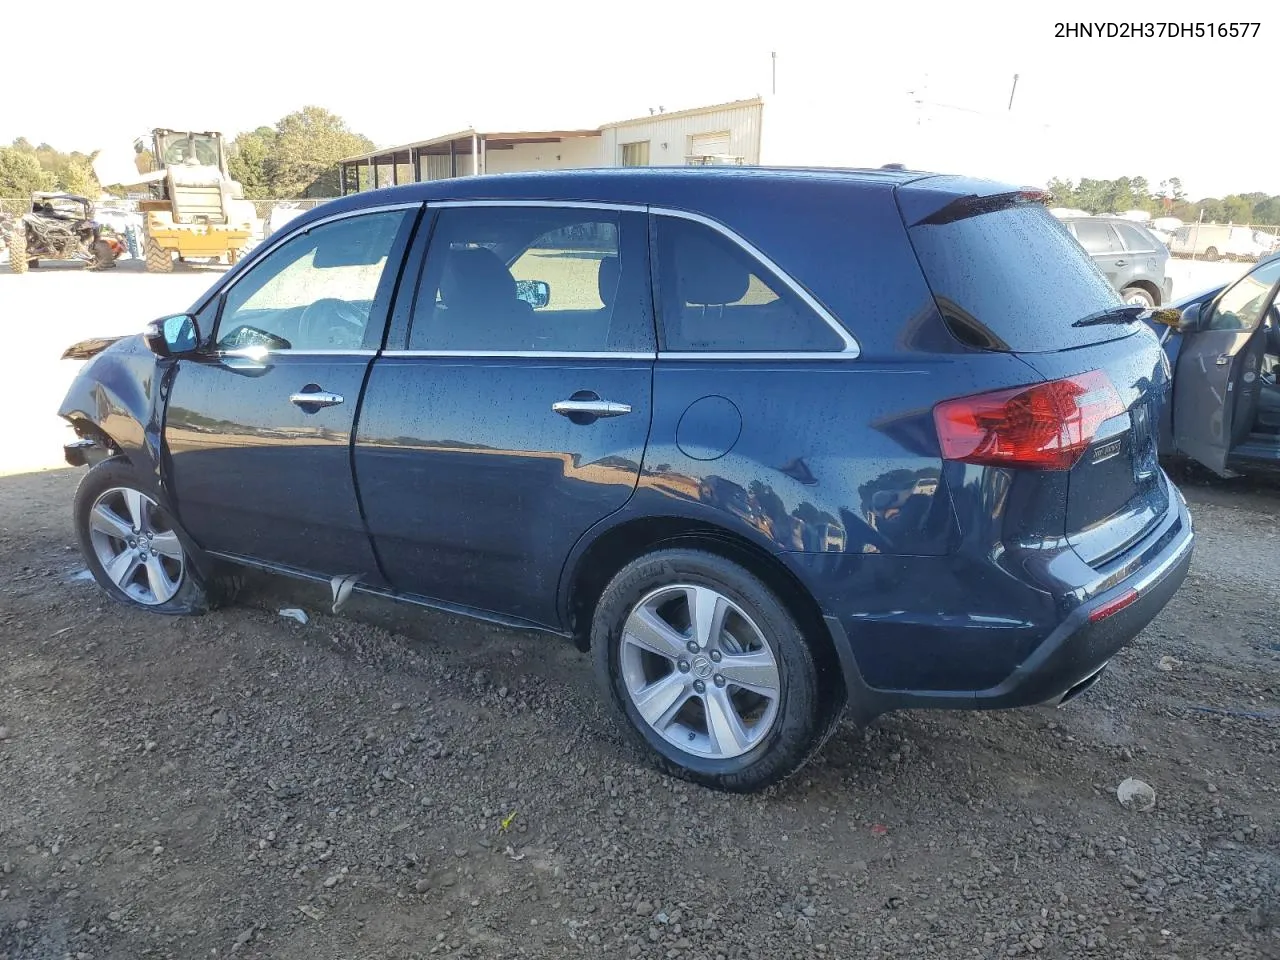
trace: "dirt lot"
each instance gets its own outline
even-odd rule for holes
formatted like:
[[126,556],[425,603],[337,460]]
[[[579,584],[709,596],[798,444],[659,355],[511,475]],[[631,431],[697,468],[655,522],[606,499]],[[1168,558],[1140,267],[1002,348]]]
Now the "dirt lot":
[[[1064,957],[1161,958],[1280,957],[1280,488],[1186,482],[1201,539],[1187,586],[1086,697],[1059,711],[889,715],[866,732],[842,727],[813,764],[783,787],[759,797],[725,797],[658,776],[612,732],[597,701],[587,659],[554,639],[493,629],[364,598],[333,617],[316,587],[257,578],[237,606],[197,619],[165,619],[121,609],[80,578],[67,509],[80,471],[20,472],[0,477],[0,958],[180,958],[637,957]],[[1151,783],[1159,795],[1153,812],[1124,810],[1114,790],[1129,775]],[[19,348],[4,359],[4,376],[32,376]],[[15,278],[0,275],[0,315],[10,316]],[[279,617],[281,606],[303,606],[312,617],[306,626]],[[116,330],[130,303],[102,302]],[[51,319],[30,336],[61,345]],[[84,281],[142,283],[164,278],[84,277]]]

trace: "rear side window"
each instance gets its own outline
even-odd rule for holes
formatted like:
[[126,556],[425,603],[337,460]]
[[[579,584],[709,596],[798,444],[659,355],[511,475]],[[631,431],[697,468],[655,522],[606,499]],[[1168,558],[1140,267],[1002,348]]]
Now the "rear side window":
[[1072,322],[1122,305],[1116,292],[1090,258],[1042,205],[1034,202],[976,205],[973,215],[919,223],[908,230],[939,309],[953,334],[965,344],[989,350],[1024,352],[1052,351],[1125,337],[1137,330],[1136,324],[1112,323],[1075,327]]
[[1131,252],[1147,252],[1156,251],[1159,246],[1154,237],[1145,230],[1129,224],[1118,223],[1113,226],[1120,235],[1127,250]]
[[1094,221],[1080,221],[1075,226],[1078,239],[1085,250],[1092,254],[1102,254],[1116,252],[1122,249],[1120,242],[1110,225]]
[[839,352],[845,347],[842,339],[806,302],[733,240],[703,224],[676,217],[659,216],[657,222],[658,285],[661,296],[664,349],[673,352]]

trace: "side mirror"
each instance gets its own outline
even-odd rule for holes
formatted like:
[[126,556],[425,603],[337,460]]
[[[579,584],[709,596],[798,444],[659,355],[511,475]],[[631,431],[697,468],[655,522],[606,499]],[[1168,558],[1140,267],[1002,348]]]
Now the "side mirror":
[[529,303],[536,309],[549,305],[551,295],[549,283],[539,280],[517,280],[517,298]]
[[1203,303],[1193,303],[1185,308],[1180,314],[1178,321],[1175,327],[1179,332],[1192,331],[1198,328],[1201,323],[1204,305]]
[[147,346],[157,357],[166,358],[191,353],[197,348],[200,340],[198,324],[193,316],[186,314],[178,314],[159,319],[148,324],[143,330],[143,339]]

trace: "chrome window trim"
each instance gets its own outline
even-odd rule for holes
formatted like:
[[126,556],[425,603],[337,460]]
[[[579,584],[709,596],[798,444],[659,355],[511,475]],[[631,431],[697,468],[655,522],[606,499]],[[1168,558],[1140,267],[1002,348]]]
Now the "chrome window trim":
[[843,349],[830,351],[711,351],[705,352],[671,351],[613,353],[596,351],[571,352],[523,351],[470,351],[384,350],[382,356],[421,357],[529,358],[558,359],[651,359],[684,361],[705,360],[758,361],[831,360],[850,360],[860,357],[860,344],[826,308],[773,260],[726,225],[702,214],[668,207],[596,201],[558,199],[457,199],[451,200],[426,201],[427,210],[466,208],[470,207],[489,208],[502,207],[600,210],[672,217],[699,223],[724,236],[779,279],[791,292],[802,300],[841,340]]
[[345,350],[341,349],[311,349],[307,350],[283,349],[268,349],[262,354],[245,352],[246,348],[234,348],[236,349],[214,351],[214,356],[218,357],[249,358],[279,356],[338,356],[371,357],[377,355],[379,351],[372,349]]
[[474,199],[470,200],[444,200],[427,202],[428,209],[441,209],[475,207],[501,207],[578,209],[599,210],[619,212],[647,213],[649,209],[646,205],[604,202],[600,201],[511,199],[512,200],[488,199]]
[[843,349],[834,351],[780,351],[769,353],[742,351],[723,351],[700,353],[685,351],[659,351],[659,359],[683,359],[693,356],[722,359],[807,359],[814,356],[827,358],[856,359],[860,354],[860,347],[857,341],[824,306],[770,258],[752,244],[723,224],[702,214],[661,207],[650,207],[650,215],[680,218],[701,224],[721,234],[739,247],[771,272],[822,319],[844,344]]
[[585,351],[581,352],[555,351],[480,351],[436,350],[384,350],[381,355],[387,357],[431,358],[524,359],[595,360],[611,359],[630,360],[655,360],[658,355],[654,352],[629,352]]
[[659,360],[686,361],[713,360],[718,361],[809,361],[813,360],[844,361],[855,358],[858,354],[845,351],[710,351],[704,352],[672,351],[658,353]]

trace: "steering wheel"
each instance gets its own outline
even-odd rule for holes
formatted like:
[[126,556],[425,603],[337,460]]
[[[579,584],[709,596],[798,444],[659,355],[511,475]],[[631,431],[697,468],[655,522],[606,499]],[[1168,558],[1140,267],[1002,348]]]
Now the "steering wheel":
[[331,350],[358,349],[362,347],[367,318],[357,307],[346,301],[335,298],[321,298],[305,308],[299,320],[299,342],[304,345],[301,349],[327,349]]

